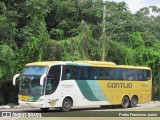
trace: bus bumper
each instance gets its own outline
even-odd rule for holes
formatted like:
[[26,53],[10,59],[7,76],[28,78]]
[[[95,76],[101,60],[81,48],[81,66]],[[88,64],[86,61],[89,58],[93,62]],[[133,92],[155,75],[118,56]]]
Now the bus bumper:
[[30,107],[39,108],[43,108],[44,106],[44,102],[29,102],[18,100],[19,105],[25,107]]

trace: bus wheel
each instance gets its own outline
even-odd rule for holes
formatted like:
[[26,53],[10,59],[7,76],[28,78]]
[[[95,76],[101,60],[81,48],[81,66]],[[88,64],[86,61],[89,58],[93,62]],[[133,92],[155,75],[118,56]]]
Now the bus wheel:
[[138,103],[138,98],[135,96],[133,96],[130,102],[130,107],[136,107]]
[[65,98],[63,101],[61,111],[66,112],[70,111],[71,109],[71,107],[72,103],[70,98]]
[[129,102],[130,104],[129,98],[126,96],[124,96],[122,100],[122,105],[121,103],[122,108],[128,108],[129,106]]
[[49,109],[50,108],[40,108],[43,112],[47,112]]

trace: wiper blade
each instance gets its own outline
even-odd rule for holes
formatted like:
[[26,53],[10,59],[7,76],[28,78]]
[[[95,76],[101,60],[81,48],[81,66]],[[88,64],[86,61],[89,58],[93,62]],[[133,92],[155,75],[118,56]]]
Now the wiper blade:
[[30,90],[32,95],[35,96],[34,91],[33,93],[32,88],[30,84],[29,85],[29,90]]

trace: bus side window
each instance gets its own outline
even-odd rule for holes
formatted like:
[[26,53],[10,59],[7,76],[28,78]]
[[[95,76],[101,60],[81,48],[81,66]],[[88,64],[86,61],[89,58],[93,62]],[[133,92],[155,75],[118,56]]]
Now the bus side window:
[[67,68],[66,67],[64,75],[64,79],[68,80],[69,78],[70,80],[71,75],[70,74],[70,70],[71,69]]
[[115,74],[116,80],[119,80],[119,73],[120,75],[119,70],[118,68],[116,69],[115,70]]
[[73,67],[70,67],[69,72],[70,76],[69,79],[73,79]]
[[115,80],[116,78],[115,79],[115,74],[116,70],[115,72],[116,69],[114,68],[109,69],[111,70],[110,75],[111,73],[111,80]]
[[127,70],[127,80],[137,80],[135,78],[136,76],[134,71],[136,70],[128,69]]
[[82,67],[81,70],[82,79],[88,79],[88,68],[86,67]]
[[62,79],[63,80],[76,79],[80,79],[81,75],[80,76],[80,71],[79,67],[71,66],[63,66]]
[[150,70],[144,70],[144,80],[150,80]]
[[63,66],[63,70],[62,77],[63,80],[67,80],[70,79],[71,75],[70,74],[70,68],[67,66]]
[[94,80],[98,79],[98,69],[93,67],[92,67],[90,68],[89,69],[89,79]]
[[104,79],[109,80],[110,78],[109,79],[109,74],[107,69],[105,69],[104,72]]
[[126,69],[122,69],[121,72],[122,76],[122,80],[127,80],[127,70]]
[[101,79],[100,76],[100,69],[98,68],[96,68],[96,76],[98,76],[94,79]]
[[112,74],[113,71],[109,68],[107,68],[106,70],[105,68],[104,79],[108,80],[112,80],[113,78],[113,72]]
[[116,70],[116,76],[118,80],[124,80],[124,76],[123,69],[120,68]]
[[138,70],[138,80],[144,80],[143,71],[144,70]]
[[147,78],[146,80],[150,80],[151,78],[151,71],[150,70],[146,70],[146,74]]
[[100,69],[96,68],[94,68],[94,75],[93,73],[94,77],[95,80],[100,79]]
[[101,80],[105,79],[105,73],[103,68],[101,68],[100,71],[99,77]]
[[76,67],[72,67],[72,73],[73,73],[71,78],[73,79],[77,79],[77,68]]
[[89,70],[89,79],[93,80],[94,78],[94,70],[91,66],[91,68],[89,68],[88,72]]
[[76,79],[80,80],[81,78],[81,71],[80,67],[77,67],[77,74]]
[[53,80],[55,79],[49,78],[47,79],[46,88],[46,94],[49,94],[53,92]]

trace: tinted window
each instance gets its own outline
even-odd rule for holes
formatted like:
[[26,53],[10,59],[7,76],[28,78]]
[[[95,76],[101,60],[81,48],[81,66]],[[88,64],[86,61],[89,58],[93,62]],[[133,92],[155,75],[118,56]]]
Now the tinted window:
[[120,68],[112,68],[96,67],[89,67],[81,66],[83,67],[77,66],[63,66],[63,72],[62,79],[65,80],[73,79],[84,80],[115,80],[149,80],[150,78],[150,71],[148,70],[130,69]]
[[141,80],[139,81],[144,80],[149,80],[150,78],[150,70],[146,70],[134,69],[123,69],[120,68],[116,69],[116,80]]
[[74,79],[77,77],[77,71],[76,67],[72,66],[63,66],[62,77],[63,80]]
[[48,67],[44,66],[28,66],[24,68],[23,73],[23,74],[28,75],[39,75],[46,74],[48,70]]

